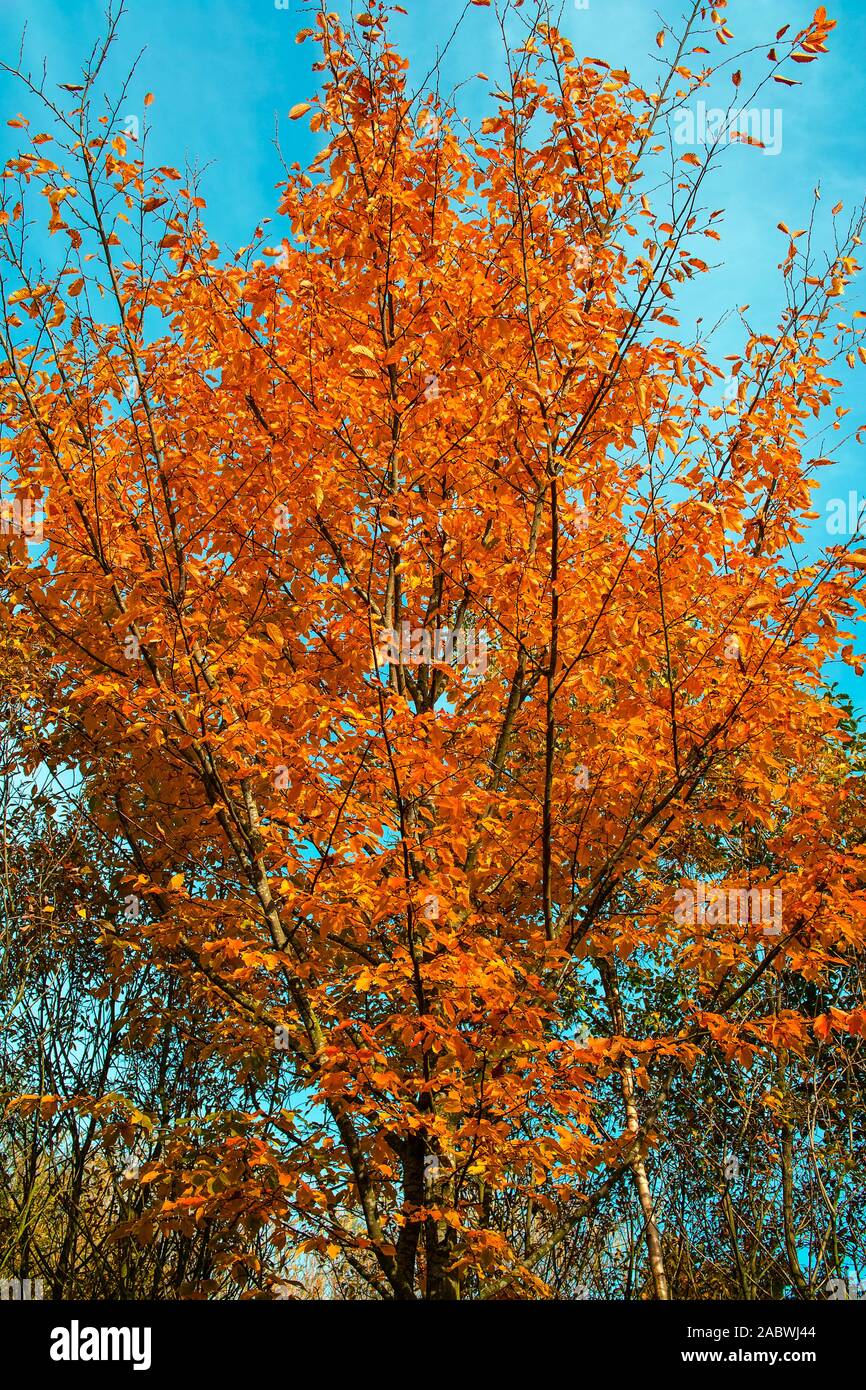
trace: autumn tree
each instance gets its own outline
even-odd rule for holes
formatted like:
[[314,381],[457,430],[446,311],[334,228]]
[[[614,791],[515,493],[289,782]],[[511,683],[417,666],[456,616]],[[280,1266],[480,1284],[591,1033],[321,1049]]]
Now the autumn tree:
[[[99,90],[117,15],[77,81],[59,90],[22,70],[21,152],[4,167],[0,397],[10,500],[39,510],[39,535],[7,526],[0,569],[7,624],[40,661],[37,682],[9,660],[9,700],[30,712],[18,774],[80,786],[76,804],[100,871],[66,883],[71,940],[39,948],[92,961],[107,1034],[132,1062],[6,1088],[10,1116],[93,1116],[95,1147],[142,1144],[134,1209],[104,1216],[112,1245],[137,1256],[162,1241],[173,1273],[150,1286],[164,1296],[289,1288],[394,1299],[587,1296],[815,1296],[862,1241],[838,1216],[845,1166],[864,1144],[831,1125],[837,1173],[816,1216],[809,1198],[820,1105],[803,1078],[823,1077],[862,1112],[851,1065],[862,1034],[863,807],[857,732],[824,681],[829,659],[854,660],[851,631],[865,559],[857,536],[810,556],[805,547],[819,467],[809,443],[816,419],[841,433],[839,362],[866,359],[858,316],[840,312],[840,296],[855,274],[862,216],[835,209],[832,245],[782,225],[779,324],[743,327],[737,359],[723,366],[676,306],[721,252],[723,214],[706,210],[705,186],[728,141],[682,152],[670,131],[721,65],[739,94],[799,81],[834,27],[822,8],[804,30],[779,32],[766,57],[733,60],[724,0],[659,33],[657,86],[577,54],[542,3],[501,5],[502,72],[477,130],[429,73],[417,86],[389,37],[390,11],[372,0],[348,23],[322,8],[300,36],[316,48],[317,93],[291,110],[321,141],[311,166],[289,165],[273,217],[233,256],[209,239],[196,182],[149,161],[146,123],[134,141]],[[739,1153],[747,1186],[735,1194],[726,1159]]]

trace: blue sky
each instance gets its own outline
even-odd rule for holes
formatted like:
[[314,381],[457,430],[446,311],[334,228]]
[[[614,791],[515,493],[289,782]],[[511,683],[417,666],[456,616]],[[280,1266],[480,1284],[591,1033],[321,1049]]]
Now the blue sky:
[[[317,149],[304,121],[288,122],[287,111],[316,90],[313,46],[294,43],[309,10],[301,0],[279,9],[275,0],[129,0],[111,67],[117,83],[144,49],[124,114],[143,116],[143,93],[153,91],[149,152],[157,163],[205,167],[201,190],[208,202],[207,222],[212,235],[228,249],[245,243],[259,219],[274,212],[280,165],[273,141],[278,122],[285,158],[305,161]],[[825,58],[800,69],[803,87],[777,87],[759,102],[781,111],[782,145],[776,157],[745,146],[727,146],[708,195],[709,205],[728,209],[717,273],[701,278],[699,303],[687,307],[711,323],[732,306],[749,304],[749,320],[764,331],[774,327],[783,298],[777,266],[786,245],[775,225],[808,226],[814,187],[821,182],[818,226],[827,235],[830,207],[842,199],[849,214],[866,193],[866,118],[861,63],[866,50],[866,0],[831,0],[826,9],[837,22]],[[443,92],[482,69],[494,79],[501,61],[501,42],[493,10],[468,6],[464,0],[402,0],[409,13],[392,28],[420,81],[465,9],[463,26],[443,59]],[[104,0],[0,0],[0,59],[14,63],[26,23],[25,64],[37,70],[47,57],[49,83],[76,81],[82,58],[101,28]],[[655,38],[663,20],[676,27],[688,0],[590,0],[586,10],[564,0],[561,23],[579,53],[600,57],[653,86]],[[756,45],[755,68],[760,69],[767,43],[784,23],[801,28],[817,7],[801,0],[729,0],[729,23],[735,34],[732,52]],[[823,472],[820,505],[855,490],[866,499],[866,457],[854,443],[839,450],[839,463]],[[845,383],[852,428],[866,420],[862,400],[866,368]],[[0,73],[0,107],[8,117],[28,108],[17,85]],[[472,80],[462,89],[460,103],[472,116],[480,116],[490,84]],[[866,711],[866,677],[859,681],[845,667],[829,671]],[[734,320],[716,340],[718,357],[737,349],[742,331]],[[0,123],[3,158],[14,152],[16,132]],[[844,307],[866,309],[866,284]],[[823,521],[815,524],[815,544],[829,543]],[[347,14],[346,0],[328,0],[331,8]],[[719,88],[726,106],[733,88]]]

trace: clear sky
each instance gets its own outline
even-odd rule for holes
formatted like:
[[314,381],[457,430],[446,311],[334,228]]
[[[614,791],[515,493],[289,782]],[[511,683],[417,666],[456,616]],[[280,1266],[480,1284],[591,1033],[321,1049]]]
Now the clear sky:
[[[278,125],[285,159],[305,161],[317,149],[304,121],[288,122],[288,108],[315,93],[314,47],[294,43],[309,8],[298,0],[227,0],[129,0],[111,66],[118,82],[141,53],[125,114],[143,116],[143,93],[151,91],[149,155],[181,168],[190,163],[205,169],[201,189],[209,204],[206,219],[212,236],[227,248],[245,244],[260,218],[274,213],[280,166],[273,139]],[[716,274],[700,277],[699,302],[689,302],[689,314],[713,322],[733,306],[749,305],[749,320],[761,331],[773,330],[783,299],[778,265],[787,243],[775,226],[807,227],[816,183],[821,185],[818,226],[827,238],[830,207],[841,199],[852,213],[866,192],[866,89],[861,70],[866,51],[866,0],[828,0],[828,13],[837,20],[826,57],[801,69],[802,87],[773,86],[761,103],[780,114],[781,147],[776,155],[733,144],[726,149],[708,196],[711,206],[728,209]],[[494,78],[501,56],[501,41],[492,9],[472,7],[463,0],[401,0],[408,14],[392,27],[419,82],[465,12],[465,19],[443,60],[443,92],[481,70]],[[15,63],[25,23],[25,65],[37,70],[47,58],[49,83],[75,82],[82,59],[103,26],[104,0],[0,0],[0,59]],[[688,0],[590,0],[586,9],[564,0],[561,25],[580,53],[600,57],[653,87],[655,36],[663,20],[676,28]],[[756,45],[755,62],[759,69],[768,43],[783,24],[802,28],[817,7],[802,0],[730,0],[728,12],[736,51]],[[855,490],[866,501],[866,453],[852,442],[838,448],[838,463],[823,472],[819,506]],[[846,379],[847,433],[865,421],[865,368]],[[15,83],[0,73],[0,107],[8,117],[28,108]],[[468,113],[480,115],[491,84],[469,80],[459,99]],[[841,666],[829,671],[866,711],[866,682]],[[739,347],[742,329],[732,320],[717,340],[719,357]],[[3,158],[14,152],[16,132],[0,123]],[[823,518],[814,525],[814,544],[831,544]],[[814,441],[813,454],[829,453],[840,436]],[[866,307],[866,281],[846,310]],[[346,14],[348,0],[329,0],[330,8]]]

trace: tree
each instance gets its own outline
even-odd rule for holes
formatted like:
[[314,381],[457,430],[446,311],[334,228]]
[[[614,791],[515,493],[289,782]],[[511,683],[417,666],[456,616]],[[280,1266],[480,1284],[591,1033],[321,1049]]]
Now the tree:
[[[694,6],[649,93],[599,60],[579,60],[542,5],[515,5],[502,28],[506,76],[477,132],[428,79],[413,92],[383,5],[370,2],[348,27],[323,9],[302,37],[318,46],[321,93],[292,109],[323,141],[310,168],[288,167],[274,224],[229,258],[208,237],[194,180],[147,163],[147,139],[117,133],[115,102],[100,115],[98,84],[118,16],[64,105],[21,71],[46,117],[5,171],[2,210],[3,321],[0,405],[16,495],[43,509],[39,542],[11,527],[0,572],[9,624],[43,653],[27,770],[81,778],[88,827],[106,862],[97,911],[102,997],[118,1001],[156,971],[131,1048],[184,1046],[174,1066],[215,1072],[219,1108],[203,1115],[195,1090],[146,1086],[142,1104],[113,1094],[11,1095],[10,1109],[96,1107],[109,1142],[121,1121],[148,1138],[144,1201],[111,1231],[124,1248],[214,1234],[214,1257],[161,1292],[270,1291],[281,1276],[346,1296],[437,1299],[612,1292],[663,1298],[686,1287],[776,1297],[785,1279],[805,1297],[852,1255],[844,1240],[817,1242],[801,1261],[807,1103],[789,1099],[798,1072],[846,1074],[866,1020],[860,987],[863,811],[855,730],[823,680],[828,659],[856,660],[847,641],[866,558],[855,537],[810,559],[800,554],[822,457],[809,457],[809,423],[832,407],[838,360],[866,356],[858,322],[837,322],[863,224],[858,213],[822,260],[812,238],[782,227],[785,308],[774,332],[750,328],[727,374],[675,315],[676,296],[707,272],[721,222],[700,200],[725,132],[700,154],[667,147],[669,125],[710,79],[705,41],[729,43],[723,7]],[[743,1231],[719,1173],[730,1253],[723,1274],[700,1265],[701,1200],[677,1215],[692,1087],[712,1095],[721,1068],[735,1120],[757,1125],[743,1075],[773,1076],[776,1100],[759,1133],[784,1175],[779,1195],[749,1173],[783,1230],[782,1275]],[[821,54],[833,25],[821,8],[804,31],[779,34],[754,92]],[[28,237],[43,212],[53,235],[51,263],[34,268]]]

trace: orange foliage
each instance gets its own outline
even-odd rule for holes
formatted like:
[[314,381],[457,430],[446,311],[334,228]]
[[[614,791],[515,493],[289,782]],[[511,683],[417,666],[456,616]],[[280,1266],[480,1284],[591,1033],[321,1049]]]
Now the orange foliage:
[[[27,496],[44,499],[44,544],[6,537],[2,574],[15,639],[46,651],[39,759],[86,776],[93,822],[128,854],[115,917],[100,926],[118,980],[146,953],[176,975],[189,1019],[206,1007],[220,1018],[206,1045],[231,1070],[260,1080],[278,1062],[292,1079],[277,1108],[253,1107],[205,1168],[188,1164],[184,1130],[164,1137],[143,1233],[211,1218],[271,1224],[282,1242],[358,1259],[379,1291],[399,1297],[509,1288],[543,1294],[538,1261],[592,1201],[598,1170],[627,1178],[650,1149],[671,1078],[712,1042],[737,1059],[814,1045],[810,1017],[770,1007],[763,987],[783,969],[814,981],[862,939],[861,808],[848,777],[842,714],[826,696],[822,671],[846,646],[861,573],[842,544],[797,564],[821,459],[809,454],[811,423],[834,402],[836,362],[860,342],[834,302],[857,268],[853,242],[817,271],[799,233],[784,231],[781,269],[789,303],[775,331],[745,330],[740,354],[725,372],[676,317],[680,287],[707,273],[720,218],[699,208],[708,156],[676,155],[673,191],[643,192],[664,151],[660,114],[702,80],[682,49],[660,93],[647,93],[540,22],[509,57],[507,82],[475,134],[434,94],[413,100],[382,9],[370,5],[357,40],[323,14],[305,36],[321,48],[322,93],[293,108],[324,141],[311,168],[291,167],[273,225],[230,260],[207,237],[199,199],[172,168],[149,169],[135,141],[89,127],[91,91],[73,96],[76,138],[42,137],[7,167],[2,217],[7,313],[0,391],[5,441]],[[768,935],[766,919],[677,920],[677,889],[722,881],[731,888],[782,890],[782,932]],[[547,1219],[544,1240],[519,1250],[490,1214],[504,1192],[523,1193]],[[41,285],[28,280],[20,229],[43,208],[63,261]],[[611,1137],[594,1120],[599,1085],[619,1075],[639,1118]],[[642,1016],[631,969],[673,979],[679,1022]],[[779,41],[779,59],[812,60],[832,26],[820,10],[808,29]],[[574,1024],[595,980],[605,983],[582,1034]],[[819,1038],[850,1022],[830,1015],[814,1025]],[[121,908],[130,893],[142,903],[137,921]]]

